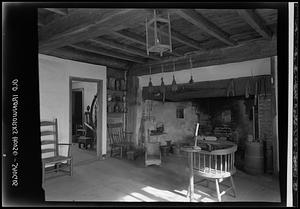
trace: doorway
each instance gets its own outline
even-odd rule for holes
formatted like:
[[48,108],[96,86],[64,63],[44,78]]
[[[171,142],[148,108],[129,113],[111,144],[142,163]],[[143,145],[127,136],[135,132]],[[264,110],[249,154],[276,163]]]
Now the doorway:
[[[70,97],[70,141],[72,141],[72,147],[71,151],[74,159],[74,164],[81,164],[93,160],[102,159],[102,145],[105,133],[103,133],[103,95],[103,81],[101,80],[90,79],[70,77],[70,89],[69,93]],[[93,121],[90,120],[91,117]]]
[[[76,136],[76,129],[81,126],[83,125],[84,104],[83,105],[84,95],[84,88],[73,88],[74,85],[72,85],[72,136]],[[72,137],[72,143],[77,142],[76,139],[76,137]],[[74,84],[74,83],[75,82],[71,83]]]

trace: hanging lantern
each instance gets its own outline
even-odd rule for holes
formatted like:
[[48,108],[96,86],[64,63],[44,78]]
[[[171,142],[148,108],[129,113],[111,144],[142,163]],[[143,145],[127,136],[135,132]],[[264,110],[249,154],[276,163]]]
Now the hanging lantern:
[[160,56],[162,56],[164,52],[168,51],[172,52],[171,33],[170,18],[169,13],[165,14],[159,11],[154,9],[153,14],[153,16],[148,22],[146,17],[146,44],[147,54],[151,53],[149,52],[160,53]]
[[[178,87],[176,83],[174,73],[173,75],[173,79],[171,87],[172,92],[176,92],[178,89]],[[175,74],[175,64],[173,61],[173,68]]]
[[152,94],[153,92],[153,85],[151,79],[151,67],[149,67],[150,74],[148,88],[148,93]]

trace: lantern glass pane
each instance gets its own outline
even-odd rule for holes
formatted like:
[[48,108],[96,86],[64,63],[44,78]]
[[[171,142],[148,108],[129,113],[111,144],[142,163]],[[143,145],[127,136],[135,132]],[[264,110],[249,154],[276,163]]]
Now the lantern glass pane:
[[149,23],[148,32],[148,43],[150,49],[152,47],[155,46],[155,37],[154,26],[154,22],[150,24]]

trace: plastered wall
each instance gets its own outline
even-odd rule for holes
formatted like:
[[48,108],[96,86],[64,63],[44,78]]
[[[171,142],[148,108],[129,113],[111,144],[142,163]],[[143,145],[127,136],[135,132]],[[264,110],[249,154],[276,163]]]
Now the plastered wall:
[[[103,97],[102,116],[103,120],[102,125],[102,138],[106,139],[106,67],[68,60],[40,54],[39,57],[39,80],[40,102],[40,113],[41,119],[51,119],[58,118],[58,126],[59,134],[58,132],[59,141],[63,143],[68,143],[70,139],[70,110],[69,112],[70,99],[69,95],[70,89],[70,77],[98,79],[103,81]],[[106,155],[106,141],[107,140],[102,140],[102,153]],[[67,149],[61,146],[60,154],[65,155],[67,154]]]

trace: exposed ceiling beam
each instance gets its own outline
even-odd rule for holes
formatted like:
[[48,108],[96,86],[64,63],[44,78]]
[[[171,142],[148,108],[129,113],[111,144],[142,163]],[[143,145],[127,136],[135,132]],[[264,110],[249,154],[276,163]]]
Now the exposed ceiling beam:
[[203,16],[199,13],[197,12],[193,9],[177,9],[173,10],[175,13],[194,25],[196,26],[203,31],[212,36],[227,44],[231,46],[237,45],[237,42],[230,38],[228,34],[223,31],[213,23],[209,21]]
[[[171,37],[172,39],[177,41],[183,44],[198,50],[203,50],[203,47],[196,41],[186,36],[175,30],[171,28]],[[163,30],[162,29],[161,34],[164,36],[168,36],[168,32]],[[152,31],[151,27],[150,29],[149,27],[150,31]]]
[[99,11],[99,9],[76,9],[66,16],[59,18],[47,25],[43,27],[39,34],[39,47],[40,53],[71,44],[76,43],[92,38],[107,34],[111,31],[125,29],[123,28],[132,27],[144,19],[145,14],[140,11],[138,13],[137,9],[104,9]]
[[[192,56],[193,63],[193,68],[215,65],[237,62],[245,61],[255,59],[263,58],[277,55],[277,39],[273,38],[272,40],[261,40],[263,39],[243,43],[237,46],[221,48],[199,53]],[[155,61],[146,63],[152,66],[152,74],[161,73],[161,64],[164,64],[164,72],[173,72],[173,60],[176,65],[176,71],[190,69],[189,57],[182,57],[180,58],[170,59],[159,62]],[[145,75],[149,73],[148,68],[144,65],[137,64],[129,71],[130,75]]]
[[68,14],[68,10],[65,8],[43,8],[46,10],[53,12],[57,14],[63,15],[67,15]]
[[146,54],[146,50],[142,50],[138,48],[129,46],[105,39],[101,37],[102,38],[100,38],[93,39],[89,40],[97,44],[101,44],[101,45],[116,49],[120,50],[124,52],[140,56],[144,57],[149,59],[160,60],[160,58],[152,55],[148,55]]
[[66,46],[68,47],[64,47],[50,51],[52,52],[42,53],[44,54],[71,60],[94,64],[99,65],[101,65],[117,69],[121,69],[126,70],[128,69],[128,62],[116,60],[112,58],[100,56],[94,53],[91,53],[76,49],[72,47]]
[[198,42],[188,37],[173,29],[171,29],[171,35],[172,39],[173,39],[183,44],[198,50],[205,50],[202,45]]
[[[146,39],[141,36],[138,35],[129,31],[123,31],[125,30],[121,31],[115,31],[111,33],[115,35],[131,41],[142,45],[146,47]],[[179,53],[172,51],[174,52],[166,52],[166,53],[174,55],[179,57],[182,56],[183,56],[183,54],[179,54]]]
[[76,48],[84,51],[88,51],[96,54],[108,56],[113,57],[118,59],[130,61],[136,63],[145,63],[145,59],[143,59],[126,55],[121,53],[101,48],[100,48],[94,44],[89,43],[85,42],[86,43],[80,43],[69,45],[72,46],[74,48]]
[[273,38],[272,37],[272,32],[267,26],[263,24],[264,21],[256,14],[254,10],[249,10],[249,9],[247,10],[238,10],[239,15],[256,31],[262,36],[267,39]]
[[142,45],[145,46],[146,46],[146,39],[141,36],[136,34],[129,31],[121,30],[123,31],[115,31],[111,33],[115,35],[131,41]]

